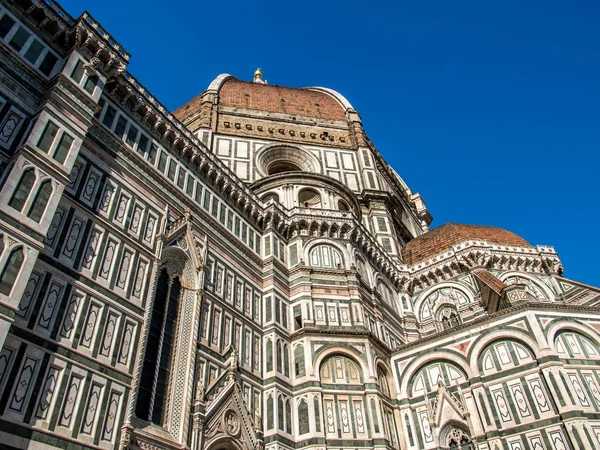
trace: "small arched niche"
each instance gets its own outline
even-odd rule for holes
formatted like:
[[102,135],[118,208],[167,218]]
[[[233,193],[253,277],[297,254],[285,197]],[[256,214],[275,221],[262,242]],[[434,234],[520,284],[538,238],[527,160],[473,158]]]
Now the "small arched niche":
[[279,202],[280,200],[279,196],[277,193],[273,192],[270,192],[262,196],[262,200],[265,202],[272,200]]
[[303,188],[298,194],[298,198],[299,206],[306,208],[310,208],[315,209],[321,208],[322,204],[321,195],[317,190],[310,188]]
[[346,202],[342,200],[338,200],[338,210],[343,211],[341,212],[346,212],[350,211],[350,208]]
[[278,160],[270,164],[267,168],[267,172],[268,176],[282,173],[293,172],[298,172],[303,170],[300,166],[289,161],[282,160]]

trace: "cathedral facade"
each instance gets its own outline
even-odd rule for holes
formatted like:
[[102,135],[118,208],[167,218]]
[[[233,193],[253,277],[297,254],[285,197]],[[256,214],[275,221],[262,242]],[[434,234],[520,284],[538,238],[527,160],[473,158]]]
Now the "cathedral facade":
[[535,246],[505,229],[449,223],[430,229],[432,218],[421,196],[410,189],[365,134],[359,114],[341,94],[327,88],[290,88],[266,83],[259,69],[248,82],[223,73],[198,96],[171,113],[127,69],[130,54],[88,12],[75,20],[53,0],[0,0],[0,447],[11,449],[188,449],[197,450],[394,449],[563,450],[600,448],[600,290],[563,277],[561,261],[552,246]]

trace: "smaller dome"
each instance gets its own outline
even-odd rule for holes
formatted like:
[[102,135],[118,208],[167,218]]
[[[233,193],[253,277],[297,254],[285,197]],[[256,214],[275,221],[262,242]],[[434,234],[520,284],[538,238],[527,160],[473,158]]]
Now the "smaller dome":
[[254,73],[254,77],[255,79],[257,78],[262,79],[263,75],[262,70],[259,68],[258,67]]
[[490,243],[501,244],[515,246],[523,246],[532,247],[527,241],[512,232],[500,228],[488,226],[448,223],[440,226],[408,242],[402,250],[402,255],[404,263],[411,265],[430,258],[451,248],[455,245],[468,240],[484,240]]

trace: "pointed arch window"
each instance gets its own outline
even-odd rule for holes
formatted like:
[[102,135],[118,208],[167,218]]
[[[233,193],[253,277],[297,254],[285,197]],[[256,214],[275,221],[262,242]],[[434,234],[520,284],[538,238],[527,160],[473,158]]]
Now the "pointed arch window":
[[298,406],[298,417],[299,433],[300,435],[304,434],[309,433],[309,422],[308,407],[307,402],[303,399],[301,399]]
[[277,341],[277,345],[276,352],[277,350],[276,359],[276,369],[278,373],[283,373],[283,360],[282,362],[283,346],[282,341],[278,339]]
[[39,223],[46,209],[49,200],[52,194],[53,190],[52,184],[50,180],[46,180],[42,182],[34,199],[27,215],[34,221]]
[[12,250],[12,251],[8,257],[4,268],[0,276],[0,294],[8,296],[12,291],[19,273],[23,264],[24,258],[23,247],[19,247]]
[[274,405],[274,401],[272,396],[267,397],[267,421],[266,426],[267,430],[270,430],[274,428],[274,410],[273,412]]
[[159,426],[163,424],[169,377],[172,362],[181,288],[180,278],[170,278],[167,271],[163,268],[158,279],[152,312],[145,356],[143,364],[136,409],[136,414],[138,418],[151,421]]
[[31,192],[33,186],[36,180],[36,176],[33,169],[27,169],[23,173],[11,198],[7,204],[18,211],[22,211],[25,203]]
[[283,351],[284,369],[284,375],[289,378],[290,374],[289,347],[286,343],[283,347]]
[[313,403],[315,418],[315,422],[316,432],[320,432],[321,430],[320,409],[320,405],[319,398],[316,394],[313,399]]
[[292,400],[288,399],[285,406],[286,414],[286,424],[285,428],[287,433],[292,434],[292,416],[291,405],[291,401]]
[[266,371],[269,372],[273,370],[273,342],[271,339],[267,339],[266,344]]
[[298,344],[294,350],[295,370],[295,377],[301,377],[305,375],[305,367],[304,352],[304,348],[302,344]]
[[281,394],[278,398],[277,408],[278,418],[278,429],[282,431],[285,431],[284,426],[284,404],[283,397]]

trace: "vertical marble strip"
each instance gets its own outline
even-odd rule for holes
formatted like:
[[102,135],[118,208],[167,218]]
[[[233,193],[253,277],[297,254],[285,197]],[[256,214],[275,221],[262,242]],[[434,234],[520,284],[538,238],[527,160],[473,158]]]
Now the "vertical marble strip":
[[136,272],[134,286],[132,292],[132,296],[136,298],[140,298],[144,283],[146,273],[147,263],[140,259],[138,265]]
[[13,353],[13,350],[9,348],[5,345],[0,351],[0,388],[4,380],[4,376],[8,373],[8,368],[10,364]]
[[423,411],[419,413],[419,420],[421,424],[421,428],[423,433],[424,441],[427,443],[433,442],[433,435],[431,427],[429,422],[429,418],[427,412]]
[[74,164],[69,176],[68,185],[67,183],[66,189],[72,193],[76,190],[84,165],[83,161],[79,160]]
[[67,387],[62,409],[59,420],[59,425],[65,427],[70,427],[74,414],[76,410],[79,392],[82,384],[82,379],[78,375],[72,374]]
[[109,358],[116,331],[117,324],[119,320],[119,316],[117,313],[111,312],[108,317],[105,328],[101,346],[100,349],[99,354]]
[[592,374],[584,374],[584,378],[592,394],[593,398],[595,401],[597,406],[600,406],[600,392]]
[[125,290],[127,286],[127,282],[129,277],[129,271],[133,255],[132,251],[124,251],[120,269],[118,275],[116,285],[119,289]]
[[133,336],[135,327],[134,323],[130,322],[126,322],[124,326],[123,336],[120,350],[118,360],[119,364],[128,365],[129,361],[130,354],[133,341]]
[[18,412],[22,412],[26,398],[33,380],[33,378],[38,362],[37,360],[30,357],[26,357],[15,385],[15,389],[12,396],[9,407],[12,410]]
[[22,318],[27,318],[29,313],[29,309],[32,303],[34,297],[40,284],[41,274],[36,272],[32,272],[27,284],[23,295],[20,301],[16,315]]
[[495,403],[495,405],[500,414],[500,416],[503,422],[507,422],[511,420],[511,418],[506,399],[505,400],[503,389],[498,389],[491,392],[493,398]]
[[96,192],[97,192],[101,176],[99,173],[94,170],[90,170],[88,177],[86,181],[80,197],[89,207],[93,203]]
[[578,399],[581,405],[585,407],[589,407],[591,406],[583,390],[578,377],[574,374],[568,374],[569,379],[572,384]]
[[100,211],[107,213],[109,209],[110,205],[115,189],[113,185],[108,182],[107,180],[102,196],[99,206]]
[[63,290],[63,286],[55,282],[52,282],[48,290],[45,301],[42,308],[38,322],[38,326],[44,329],[49,330],[52,322],[53,317],[61,297]]
[[532,450],[545,450],[544,447],[543,442],[540,436],[531,436],[527,439],[529,439],[530,446]]
[[98,409],[100,404],[103,387],[101,385],[94,383],[90,389],[88,398],[84,412],[83,420],[81,426],[81,433],[83,434],[92,435],[94,427],[96,417]]
[[331,400],[327,400],[326,402],[325,400],[325,410],[327,425],[327,432],[330,434],[334,434],[336,431],[335,423],[334,408],[333,403]]
[[83,294],[76,292],[71,294],[67,306],[64,318],[59,332],[60,336],[69,339],[71,338],[76,318],[83,298]]
[[78,249],[78,244],[84,227],[84,223],[78,216],[74,216],[69,230],[68,235],[63,246],[62,255],[72,261],[74,259],[76,250]]
[[34,417],[41,419],[46,420],[48,416],[48,412],[57,387],[58,379],[60,373],[60,369],[55,367],[50,367],[48,371],[40,393],[40,396]]
[[567,450],[567,447],[563,436],[561,432],[559,431],[551,431],[553,432],[548,432],[548,435],[553,446],[553,450]]
[[130,230],[136,234],[139,232],[140,226],[143,210],[143,208],[138,204],[139,205],[135,205],[132,216],[130,224]]
[[341,418],[342,432],[345,433],[351,433],[350,424],[350,420],[348,408],[348,402],[344,400],[340,400],[339,402],[340,414]]
[[530,387],[534,397],[536,400],[538,409],[540,413],[544,413],[550,411],[550,406],[548,402],[539,378],[537,378],[528,381]]
[[86,321],[80,343],[80,345],[87,348],[91,348],[93,338],[96,325],[98,320],[101,307],[97,304],[91,301],[86,320]]
[[87,247],[84,254],[82,265],[85,269],[91,270],[94,261],[97,254],[98,245],[100,241],[103,233],[100,229],[94,228],[91,232]]
[[148,220],[146,226],[143,239],[144,242],[152,246],[154,234],[156,226],[156,221],[157,219],[153,216],[148,216]]
[[60,229],[61,225],[66,213],[65,209],[61,207],[57,207],[56,211],[51,222],[45,237],[44,243],[51,248],[54,249],[56,244],[56,238]]
[[112,239],[108,241],[105,251],[100,272],[99,271],[99,276],[107,280],[109,279],[111,269],[117,246],[117,242]]
[[356,420],[357,432],[363,434],[361,433],[365,433],[365,427],[363,411],[362,401],[358,400],[353,400],[354,408],[354,413]]
[[117,421],[121,402],[122,394],[116,391],[112,391],[108,403],[105,421],[101,437],[102,441],[112,442],[115,434],[115,430],[117,426]]
[[125,215],[127,211],[130,198],[129,196],[123,193],[120,196],[118,203],[117,210],[115,211],[115,215],[114,220],[117,222],[122,224],[124,221]]
[[531,413],[528,406],[521,384],[521,383],[509,386],[512,394],[515,401],[515,404],[520,415],[524,418],[531,416]]

